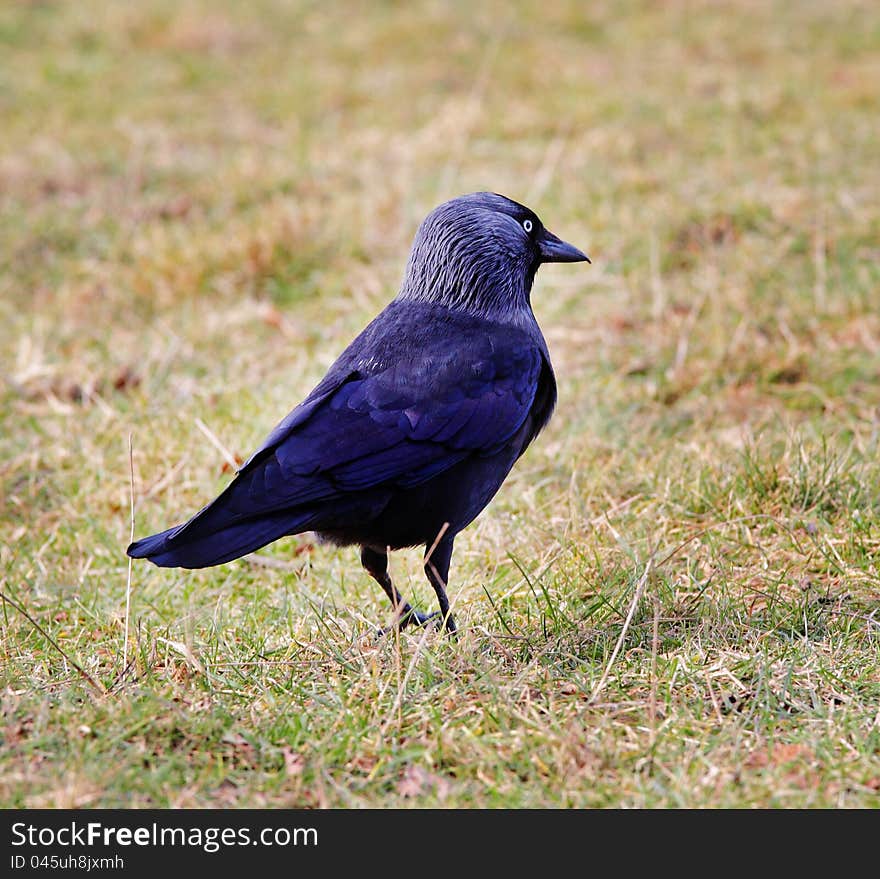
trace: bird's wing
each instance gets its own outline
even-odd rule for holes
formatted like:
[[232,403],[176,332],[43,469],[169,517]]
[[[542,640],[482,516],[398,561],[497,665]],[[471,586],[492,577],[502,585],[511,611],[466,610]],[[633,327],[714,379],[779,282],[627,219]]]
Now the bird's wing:
[[534,399],[544,359],[537,347],[482,337],[463,350],[460,345],[430,346],[416,354],[396,357],[383,364],[367,363],[352,369],[317,396],[313,394],[277,427],[260,449],[239,472],[237,490],[226,496],[236,514],[247,516],[317,502],[353,492],[381,486],[411,487],[432,478],[470,455],[491,455],[509,441],[525,423]]
[[543,350],[523,333],[486,331],[485,327],[459,326],[457,332],[422,341],[418,350],[389,333],[382,344],[358,346],[344,354],[304,402],[280,423],[224,491],[186,523],[133,544],[128,553],[164,566],[203,567],[237,558],[283,535],[313,528],[329,515],[369,515],[371,496],[421,484],[471,455],[491,456],[520,432],[520,453],[548,417],[555,395],[552,372]]

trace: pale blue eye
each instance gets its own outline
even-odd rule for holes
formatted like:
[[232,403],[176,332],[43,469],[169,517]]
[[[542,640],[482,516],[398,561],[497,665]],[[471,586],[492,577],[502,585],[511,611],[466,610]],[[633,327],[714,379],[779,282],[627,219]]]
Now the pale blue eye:
[[527,233],[531,233],[533,226],[533,222],[529,219],[525,219],[522,224],[524,229]]

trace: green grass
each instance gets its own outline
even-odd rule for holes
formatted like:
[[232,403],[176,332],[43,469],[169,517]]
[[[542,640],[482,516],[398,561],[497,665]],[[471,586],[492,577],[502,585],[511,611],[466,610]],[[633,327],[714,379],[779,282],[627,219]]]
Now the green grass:
[[[386,806],[877,807],[880,788],[880,201],[880,11],[873,3],[676,3],[375,4],[360,16],[309,3],[85,3],[15,2],[0,8],[0,412],[0,534],[2,731],[0,801],[3,806]],[[354,553],[291,538],[232,565],[193,573],[133,565],[129,648],[124,647],[130,505],[128,440],[133,437],[137,535],[184,520],[229,481],[228,465],[196,421],[242,458],[310,388],[354,334],[394,295],[417,221],[444,198],[486,187],[531,204],[554,231],[590,252],[594,265],[543,268],[532,297],[559,375],[559,410],[490,507],[457,541],[449,590],[463,635],[454,643],[430,631],[377,640],[390,609]],[[392,558],[395,581],[424,608],[434,604],[413,552]]]

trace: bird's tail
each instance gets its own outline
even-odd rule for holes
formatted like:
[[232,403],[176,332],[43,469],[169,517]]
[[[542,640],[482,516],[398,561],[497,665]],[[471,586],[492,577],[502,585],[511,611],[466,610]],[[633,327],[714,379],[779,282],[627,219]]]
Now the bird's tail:
[[133,558],[146,558],[161,567],[202,568],[221,564],[241,557],[263,547],[283,536],[298,530],[287,515],[283,521],[273,518],[239,522],[212,533],[190,537],[185,533],[185,524],[133,542],[127,549],[127,554]]
[[226,491],[187,522],[172,528],[134,542],[125,550],[131,558],[146,558],[161,567],[203,568],[231,561],[261,548],[283,536],[308,530],[315,513],[307,509],[289,509],[254,515],[239,515],[229,509],[228,501],[236,486],[234,482]]

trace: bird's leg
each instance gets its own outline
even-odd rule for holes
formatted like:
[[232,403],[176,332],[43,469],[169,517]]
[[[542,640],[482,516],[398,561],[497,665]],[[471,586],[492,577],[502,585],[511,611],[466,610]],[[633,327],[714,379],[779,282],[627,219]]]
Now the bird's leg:
[[369,546],[362,546],[361,553],[361,562],[366,571],[377,581],[392,603],[395,611],[395,625],[402,629],[411,623],[422,625],[428,622],[435,614],[426,615],[414,610],[409,603],[405,601],[392,582],[387,570],[388,564],[388,557],[387,552],[377,550]]
[[453,635],[457,632],[457,627],[450,611],[446,588],[448,581],[448,575],[453,547],[453,536],[440,538],[434,545],[427,548],[424,565],[425,572],[437,595],[441,614],[447,632]]

